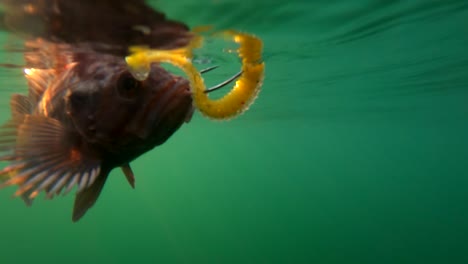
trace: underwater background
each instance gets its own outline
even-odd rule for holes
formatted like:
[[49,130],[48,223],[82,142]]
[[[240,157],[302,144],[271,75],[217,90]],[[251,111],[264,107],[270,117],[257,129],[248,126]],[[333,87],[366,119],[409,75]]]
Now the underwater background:
[[[321,263],[468,263],[468,2],[464,0],[418,0],[406,1],[374,0],[235,1],[231,0],[158,0],[150,3],[172,18],[183,21],[191,26],[212,25],[219,29],[235,29],[255,34],[263,39],[266,76],[261,94],[251,109],[239,118],[226,122],[211,121],[198,114],[163,145],[144,155],[132,163],[136,178],[136,189],[132,190],[118,169],[112,173],[98,202],[79,223],[71,223],[73,194],[48,201],[39,198],[30,209],[19,198],[11,199],[15,187],[0,191],[0,263]],[[0,72],[0,118],[3,123],[9,116],[9,96],[15,92],[25,92],[26,86],[21,69],[1,67]],[[235,66],[222,64],[206,77],[209,84],[234,73]],[[22,64],[21,54],[1,50],[0,63]],[[2,47],[9,44],[10,33],[0,32]]]

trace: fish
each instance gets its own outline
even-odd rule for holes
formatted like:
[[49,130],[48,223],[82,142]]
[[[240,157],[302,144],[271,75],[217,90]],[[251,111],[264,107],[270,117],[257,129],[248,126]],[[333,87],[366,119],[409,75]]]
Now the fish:
[[163,13],[152,8],[139,0],[92,0],[72,1],[50,0],[0,0],[5,12],[3,25],[25,39],[24,73],[28,86],[27,94],[15,93],[10,98],[11,118],[0,127],[0,161],[9,163],[0,172],[0,188],[17,185],[15,196],[20,196],[28,206],[42,191],[49,200],[59,195],[65,195],[76,189],[72,218],[73,223],[79,221],[97,201],[111,171],[119,167],[131,186],[135,187],[135,177],[129,164],[143,154],[163,144],[185,124],[189,122],[194,112],[193,101],[189,82],[183,77],[175,75],[156,63],[152,63],[147,79],[137,80],[130,71],[124,59],[129,46],[140,45],[161,49],[174,49],[186,45],[191,39],[189,28],[184,23],[167,19]]

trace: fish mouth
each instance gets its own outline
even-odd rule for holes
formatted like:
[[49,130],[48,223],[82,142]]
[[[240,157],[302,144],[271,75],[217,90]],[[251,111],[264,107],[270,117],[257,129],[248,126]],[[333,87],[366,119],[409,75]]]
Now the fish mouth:
[[164,87],[159,89],[152,97],[146,107],[145,112],[145,117],[143,121],[146,124],[144,130],[139,133],[141,138],[151,138],[151,141],[155,141],[155,144],[161,144],[169,138],[182,124],[190,121],[192,117],[194,110],[192,99],[192,95],[189,82],[185,79],[181,77],[176,77]]

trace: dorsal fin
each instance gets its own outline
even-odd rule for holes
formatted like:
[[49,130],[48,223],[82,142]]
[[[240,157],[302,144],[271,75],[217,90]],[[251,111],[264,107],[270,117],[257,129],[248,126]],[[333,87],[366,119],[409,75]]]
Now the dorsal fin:
[[74,62],[74,52],[79,48],[63,43],[55,43],[49,42],[39,38],[25,42],[25,45],[27,52],[24,53],[27,68],[42,69],[53,69],[59,74],[66,69],[67,65]]
[[56,79],[62,73],[68,68],[68,66],[74,62],[74,56],[70,46],[66,44],[61,44],[51,43],[39,38],[34,40],[28,41],[25,43],[26,51],[24,55],[26,63],[26,67],[24,70],[25,76],[28,82],[30,93],[34,98],[40,98],[44,92]]
[[27,80],[29,89],[29,93],[37,102],[41,98],[45,91],[56,78],[55,70],[51,69],[45,69],[25,68],[24,71],[26,80]]
[[10,102],[11,112],[12,116],[14,119],[25,115],[28,114],[32,113],[33,107],[31,101],[26,96],[18,94],[13,94],[11,97]]

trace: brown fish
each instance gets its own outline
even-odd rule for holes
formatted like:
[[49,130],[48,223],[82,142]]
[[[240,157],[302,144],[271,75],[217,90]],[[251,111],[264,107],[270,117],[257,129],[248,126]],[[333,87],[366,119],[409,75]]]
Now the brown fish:
[[[121,167],[130,184],[134,187],[134,176],[129,164],[142,154],[164,143],[184,122],[188,122],[193,112],[192,100],[188,80],[170,73],[157,64],[153,64],[148,78],[142,82],[135,79],[129,71],[123,57],[129,45],[142,44],[158,48],[175,48],[185,44],[190,38],[187,27],[181,23],[167,20],[164,15],[144,5],[143,1],[109,0],[78,1],[42,0],[32,1],[22,0],[2,0],[7,9],[6,23],[13,31],[27,34],[25,60],[27,66],[24,71],[29,87],[28,95],[14,94],[11,98],[12,119],[0,128],[0,160],[9,162],[8,166],[0,171],[1,187],[19,185],[15,194],[22,197],[28,205],[43,190],[49,199],[61,193],[66,194],[76,186],[77,192],[73,213],[73,221],[79,220],[96,201],[105,183],[109,173],[113,168]],[[35,20],[38,24],[31,30],[26,30]]]

